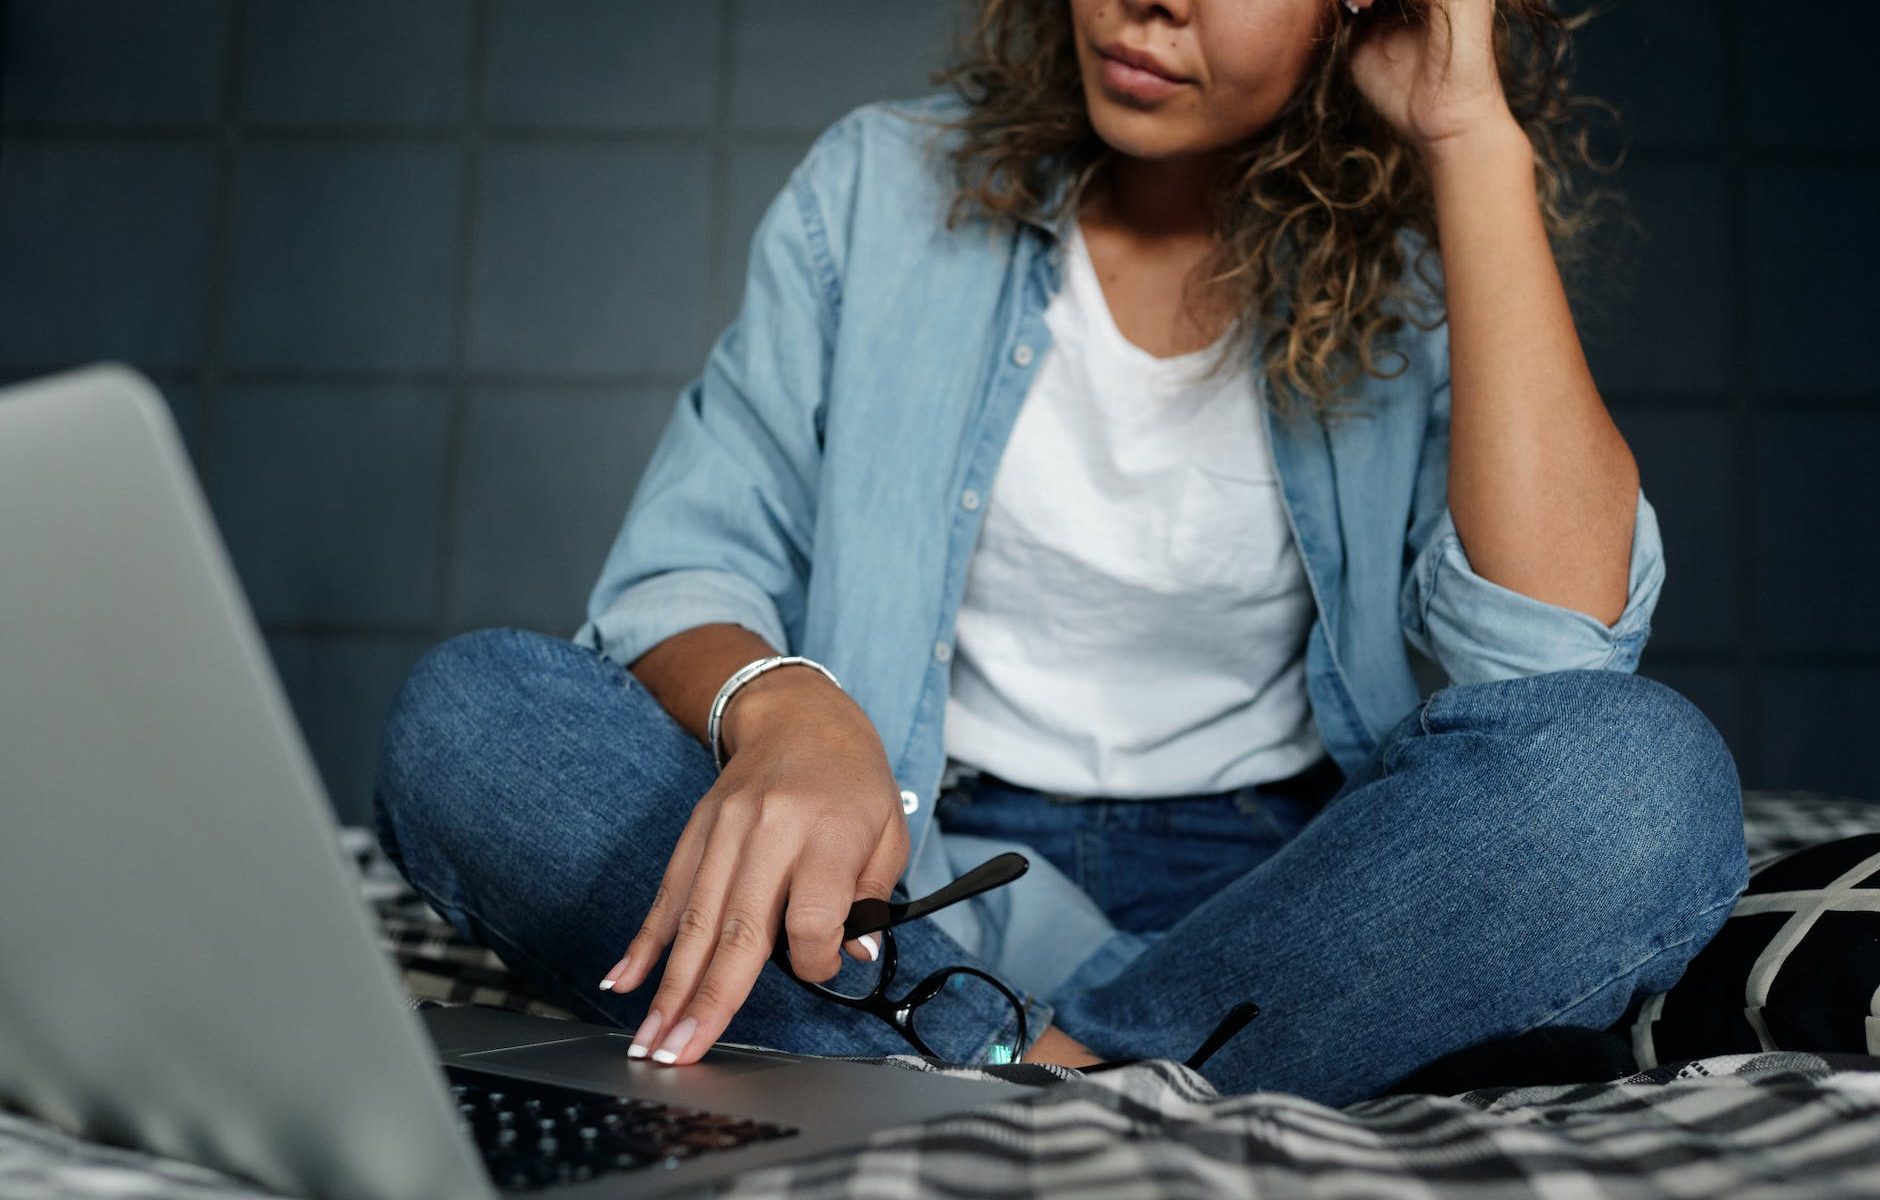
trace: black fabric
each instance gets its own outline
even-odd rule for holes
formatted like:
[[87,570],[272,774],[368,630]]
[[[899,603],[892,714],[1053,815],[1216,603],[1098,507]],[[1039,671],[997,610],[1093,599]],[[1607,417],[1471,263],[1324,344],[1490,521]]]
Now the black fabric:
[[[1683,977],[1662,997],[1662,1009],[1649,1031],[1656,1049],[1651,1056],[1661,1063],[1699,1055],[1692,1048],[1702,1045],[1706,1054],[1751,1053],[1761,1048],[1756,1032],[1743,1013],[1742,994],[1748,966],[1787,921],[1788,914],[1772,913],[1733,916],[1687,967]],[[1620,1023],[1626,1030],[1635,1028],[1650,997],[1636,999]]]
[[1636,1001],[1624,1019],[1640,1066],[1722,1053],[1785,1050],[1825,1053],[1871,1054],[1880,1049],[1880,1023],[1873,1010],[1880,976],[1880,833],[1867,833],[1798,849],[1757,867],[1735,911],[1668,992]]

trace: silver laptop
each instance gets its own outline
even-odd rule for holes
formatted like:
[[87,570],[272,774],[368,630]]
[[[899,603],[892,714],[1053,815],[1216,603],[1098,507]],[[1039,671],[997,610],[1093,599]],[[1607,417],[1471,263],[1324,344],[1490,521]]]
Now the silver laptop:
[[[205,1164],[294,1196],[402,1200],[544,1192],[567,1197],[669,1195],[747,1170],[853,1145],[875,1130],[1007,1100],[1030,1089],[720,1044],[698,1063],[673,1069],[627,1058],[628,1030],[477,1007],[411,1009],[338,838],[334,817],[165,405],[141,375],[106,364],[0,391],[0,1098],[75,1135]],[[563,1141],[594,1150],[572,1167]],[[547,1119],[552,1152],[534,1157]]]

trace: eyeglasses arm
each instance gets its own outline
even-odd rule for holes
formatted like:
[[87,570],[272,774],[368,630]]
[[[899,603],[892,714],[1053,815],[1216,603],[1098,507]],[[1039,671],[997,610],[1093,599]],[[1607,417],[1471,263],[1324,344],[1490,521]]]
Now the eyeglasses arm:
[[1185,1062],[1185,1066],[1196,1070],[1247,1024],[1261,1012],[1259,1006],[1251,1002],[1240,1002],[1233,1007],[1204,1042]]
[[[1241,1002],[1232,1007],[1201,1045],[1182,1065],[1196,1071],[1228,1041],[1261,1012],[1259,1006],[1251,1002]],[[1141,1057],[1127,1057],[1108,1060],[1079,1069],[1082,1074],[1098,1073],[1123,1067],[1144,1061]]]
[[854,903],[844,924],[845,939],[917,919],[950,905],[1010,882],[1026,874],[1030,862],[1021,854],[1009,850],[988,860],[959,878],[924,897],[907,901],[885,901],[874,898],[864,898]]

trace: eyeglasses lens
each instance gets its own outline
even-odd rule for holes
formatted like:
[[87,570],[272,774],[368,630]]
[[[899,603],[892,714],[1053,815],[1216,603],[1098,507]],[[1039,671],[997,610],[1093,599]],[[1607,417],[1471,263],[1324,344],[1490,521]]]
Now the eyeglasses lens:
[[[1007,993],[983,977],[966,971],[953,971],[936,995],[911,1011],[909,1021],[916,1035],[934,1047],[960,1042],[962,1030],[971,1031],[974,1036],[983,1038],[990,1025],[1001,1028],[1020,1010]],[[1014,1044],[993,1046],[988,1061],[995,1064],[1014,1061],[1022,1048]]]
[[[879,958],[873,961],[855,959],[844,950],[838,950],[841,966],[836,975],[828,979],[817,981],[819,987],[848,998],[857,999],[867,998],[880,986],[883,970],[883,960]],[[875,938],[880,942],[882,934],[876,933]]]

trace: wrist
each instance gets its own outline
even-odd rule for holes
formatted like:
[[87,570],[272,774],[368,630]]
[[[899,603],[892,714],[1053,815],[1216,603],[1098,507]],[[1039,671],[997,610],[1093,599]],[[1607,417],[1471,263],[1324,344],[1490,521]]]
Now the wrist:
[[1461,125],[1453,131],[1424,141],[1421,145],[1421,151],[1433,174],[1453,173],[1465,170],[1498,169],[1518,162],[1524,170],[1532,170],[1533,146],[1522,126],[1504,106],[1493,114]]
[[765,733],[810,706],[842,693],[840,687],[813,667],[801,663],[782,665],[759,675],[742,684],[727,702],[720,719],[719,744],[724,758],[727,762],[739,746],[762,738]]

